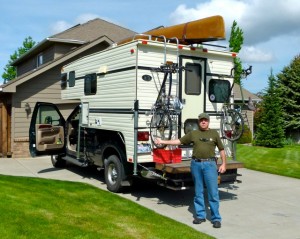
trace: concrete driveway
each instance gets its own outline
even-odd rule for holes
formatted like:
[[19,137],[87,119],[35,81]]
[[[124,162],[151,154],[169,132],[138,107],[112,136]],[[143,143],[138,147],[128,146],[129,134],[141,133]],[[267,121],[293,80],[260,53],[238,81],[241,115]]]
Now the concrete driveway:
[[[244,169],[238,171],[243,175],[240,178],[243,182],[227,188],[220,188],[220,194],[221,202],[220,209],[223,220],[221,229],[214,229],[209,221],[199,225],[192,225],[193,213],[193,190],[175,192],[149,183],[144,183],[140,182],[137,186],[119,195],[131,200],[156,212],[188,225],[200,231],[218,238],[227,239],[232,239],[275,238],[300,239],[300,180],[272,175]],[[82,169],[76,166],[69,166],[65,169],[57,169],[53,168],[49,157],[43,157],[31,159],[10,159],[4,158],[0,159],[0,174],[7,175],[25,176],[73,181],[88,183],[102,189],[106,190],[106,186],[104,183],[103,173],[90,169]]]

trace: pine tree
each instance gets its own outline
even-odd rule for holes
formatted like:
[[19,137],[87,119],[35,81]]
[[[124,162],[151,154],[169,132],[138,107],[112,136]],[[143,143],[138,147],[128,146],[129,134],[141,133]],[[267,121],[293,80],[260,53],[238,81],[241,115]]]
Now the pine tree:
[[[234,20],[231,30],[231,33],[229,41],[229,45],[230,51],[238,53],[241,49],[244,41],[243,32],[237,25],[237,22]],[[242,62],[240,58],[239,57],[235,57],[237,58],[234,58],[235,69],[234,76],[234,83],[241,85],[241,81],[242,67]]]
[[280,97],[278,92],[277,81],[271,70],[271,75],[269,76],[268,83],[268,87],[265,94],[264,99],[261,105],[261,117],[260,122],[258,126],[255,142],[256,145],[267,147],[276,148],[283,147],[284,139],[285,139],[284,135],[283,122],[283,113],[281,105],[282,101]]
[[283,114],[284,122],[284,128],[286,132],[286,137],[291,137],[292,133],[300,130],[300,54],[292,60],[290,65],[284,68],[281,73],[277,75],[279,83],[279,88],[280,96],[283,100],[282,101]]

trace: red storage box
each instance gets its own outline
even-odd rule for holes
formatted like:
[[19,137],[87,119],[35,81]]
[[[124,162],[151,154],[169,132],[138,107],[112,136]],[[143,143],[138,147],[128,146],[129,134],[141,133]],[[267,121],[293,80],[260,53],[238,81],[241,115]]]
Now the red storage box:
[[165,164],[174,163],[180,163],[182,160],[182,152],[181,148],[177,148],[173,150],[159,149],[153,149],[153,161],[157,163]]

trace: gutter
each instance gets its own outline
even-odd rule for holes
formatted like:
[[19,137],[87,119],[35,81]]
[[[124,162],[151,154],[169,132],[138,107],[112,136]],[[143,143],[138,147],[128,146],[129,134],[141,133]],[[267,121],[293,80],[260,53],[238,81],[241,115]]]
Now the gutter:
[[79,40],[72,39],[68,39],[54,38],[48,37],[33,47],[28,51],[13,62],[10,64],[13,66],[18,62],[20,61],[28,55],[29,55],[34,51],[43,45],[47,42],[55,42],[68,43],[82,45],[88,42]]
[[72,39],[68,39],[52,38],[46,38],[47,41],[53,42],[57,42],[70,43],[78,44],[82,45],[88,42],[86,41],[84,41]]

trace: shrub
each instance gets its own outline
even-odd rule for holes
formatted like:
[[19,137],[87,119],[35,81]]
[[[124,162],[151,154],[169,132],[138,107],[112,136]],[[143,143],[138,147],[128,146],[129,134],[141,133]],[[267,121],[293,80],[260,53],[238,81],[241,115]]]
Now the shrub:
[[252,141],[252,133],[247,125],[244,125],[244,131],[241,137],[237,142],[239,144],[244,144],[251,143]]

